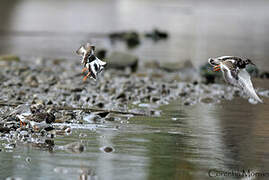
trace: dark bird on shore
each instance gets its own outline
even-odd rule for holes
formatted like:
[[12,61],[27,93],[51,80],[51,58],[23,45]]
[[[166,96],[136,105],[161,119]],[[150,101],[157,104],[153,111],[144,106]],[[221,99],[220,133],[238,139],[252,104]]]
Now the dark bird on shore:
[[42,125],[51,124],[55,122],[55,117],[53,113],[41,112],[43,113],[27,114],[23,114],[17,115],[17,118],[20,120],[21,126],[26,126],[24,125],[29,124],[33,127],[37,125]]
[[83,69],[82,71],[83,73],[87,71],[88,69],[88,72],[86,76],[84,76],[83,81],[85,81],[89,76],[95,80],[97,79],[97,75],[101,72],[102,72],[105,66],[106,66],[106,62],[104,62],[99,59],[94,55],[95,47],[89,43],[85,43],[87,44],[81,46],[76,52],[79,56],[82,56],[81,63],[83,65]]
[[208,63],[214,67],[214,71],[221,71],[226,82],[232,85],[233,86],[237,87],[244,91],[247,95],[257,101],[262,103],[263,101],[259,98],[254,89],[251,81],[249,73],[246,70],[247,65],[252,64],[250,65],[255,65],[252,61],[248,59],[244,59],[244,60],[238,57],[232,56],[223,56],[215,58],[210,58],[208,59]]

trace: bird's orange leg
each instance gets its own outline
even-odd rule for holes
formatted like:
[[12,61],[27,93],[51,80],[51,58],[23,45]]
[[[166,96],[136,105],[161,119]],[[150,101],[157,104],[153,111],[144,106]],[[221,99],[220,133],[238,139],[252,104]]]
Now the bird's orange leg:
[[26,122],[24,122],[20,121],[20,127],[25,127],[27,125]]
[[82,69],[82,73],[83,73],[88,70],[87,69],[87,68],[86,67]]
[[87,77],[90,76],[91,72],[87,72],[89,73],[85,76],[84,75],[83,81],[86,81]]

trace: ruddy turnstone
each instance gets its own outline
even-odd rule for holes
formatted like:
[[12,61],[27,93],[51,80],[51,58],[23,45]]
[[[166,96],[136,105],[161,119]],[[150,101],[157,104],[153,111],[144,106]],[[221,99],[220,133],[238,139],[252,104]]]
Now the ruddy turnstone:
[[27,125],[28,124],[35,129],[42,126],[42,127],[55,122],[55,117],[53,113],[48,113],[42,112],[44,113],[27,114],[20,114],[16,116],[20,121],[20,126],[22,127]]
[[222,71],[223,75],[224,78],[226,82],[241,89],[250,97],[261,103],[263,102],[258,96],[255,91],[252,84],[249,73],[245,70],[246,66],[250,64],[255,65],[251,60],[247,59],[244,60],[238,57],[232,56],[223,56],[215,58],[210,58],[208,59],[208,63],[214,67],[214,71]]
[[87,71],[88,69],[88,72],[86,76],[84,76],[83,81],[85,81],[89,76],[95,80],[97,79],[97,75],[103,70],[106,65],[106,62],[104,62],[99,59],[94,55],[95,47],[89,43],[85,43],[87,44],[81,46],[76,52],[79,56],[83,56],[82,57],[81,63],[83,64],[83,69],[82,71],[83,73]]

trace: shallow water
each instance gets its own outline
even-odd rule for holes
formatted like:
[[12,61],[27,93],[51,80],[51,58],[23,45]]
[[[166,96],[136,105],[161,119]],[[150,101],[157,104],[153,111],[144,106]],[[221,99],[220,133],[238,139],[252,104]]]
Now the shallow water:
[[[51,152],[25,144],[20,144],[13,150],[2,149],[0,153],[0,179],[11,176],[29,180],[44,179],[77,179],[87,171],[89,175],[88,179],[208,179],[208,170],[213,169],[221,171],[234,171],[247,170],[263,172],[269,172],[269,154],[268,150],[269,132],[269,99],[264,97],[264,104],[253,105],[241,98],[237,98],[231,101],[224,101],[217,105],[199,104],[192,106],[183,106],[177,101],[162,107],[163,112],[161,117],[136,117],[121,122],[108,122],[104,124],[89,124],[81,128],[75,125],[71,135],[67,136],[56,136],[55,141],[55,150]],[[72,53],[82,42],[89,41],[93,42],[99,47],[126,50],[125,46],[120,43],[112,45],[105,36],[108,32],[120,30],[134,29],[140,32],[149,31],[155,26],[171,33],[169,41],[162,41],[156,44],[149,40],[143,40],[142,45],[129,52],[134,54],[138,54],[142,60],[164,60],[171,61],[189,59],[196,65],[202,64],[209,57],[229,54],[234,55],[247,56],[253,59],[258,66],[265,70],[269,70],[269,64],[267,60],[269,56],[268,22],[268,1],[245,2],[241,1],[215,2],[171,1],[165,4],[160,1],[80,1],[76,4],[70,1],[63,6],[62,2],[58,2],[52,6],[52,1],[36,1],[28,0],[20,2],[15,1],[6,8],[1,8],[16,12],[11,14],[0,12],[13,21],[2,22],[7,25],[1,26],[0,41],[0,53],[14,53],[26,58],[38,56],[56,58],[63,57],[71,59],[78,58]],[[81,142],[87,147],[83,153],[74,153],[63,150],[58,147],[72,142]],[[268,81],[257,82],[256,87],[269,89]],[[114,148],[114,152],[106,153],[99,149],[105,146],[110,146]],[[89,15],[98,20],[77,21],[75,20]],[[225,177],[225,179],[239,179],[234,177]]]
[[[51,152],[41,150],[30,145],[18,145],[13,151],[3,150],[0,155],[1,162],[0,169],[0,177],[14,176],[26,179],[78,179],[84,170],[89,170],[89,177],[99,179],[208,179],[208,170],[213,169],[221,171],[234,171],[242,169],[261,172],[266,172],[269,168],[269,164],[268,160],[269,156],[267,142],[269,138],[268,130],[269,124],[268,118],[269,116],[269,98],[265,99],[265,104],[254,105],[247,103],[245,99],[238,98],[232,101],[225,101],[217,105],[199,104],[188,107],[180,105],[178,101],[162,107],[163,112],[162,116],[157,118],[147,117],[136,117],[122,123],[116,122],[109,122],[103,125],[88,125],[89,129],[74,129],[71,135],[67,136],[59,136],[55,138],[55,151]],[[81,153],[73,153],[62,150],[58,147],[72,142],[82,142],[86,147],[85,151]],[[106,153],[99,149],[105,146],[109,146],[114,148],[114,152]],[[225,179],[233,179],[233,177],[228,177]],[[27,162],[29,156],[31,160]]]

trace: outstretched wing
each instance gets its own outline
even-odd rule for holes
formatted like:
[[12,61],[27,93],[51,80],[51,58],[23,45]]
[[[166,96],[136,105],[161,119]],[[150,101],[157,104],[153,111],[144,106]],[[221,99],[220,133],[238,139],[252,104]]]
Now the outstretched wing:
[[244,91],[248,96],[256,100],[257,101],[262,103],[263,102],[258,96],[256,93],[252,83],[251,80],[249,73],[244,69],[243,69],[239,71],[238,76],[239,80],[238,78],[238,84]]
[[232,60],[237,60],[235,61],[242,60],[241,58],[234,56],[223,56],[216,58],[221,61]]

